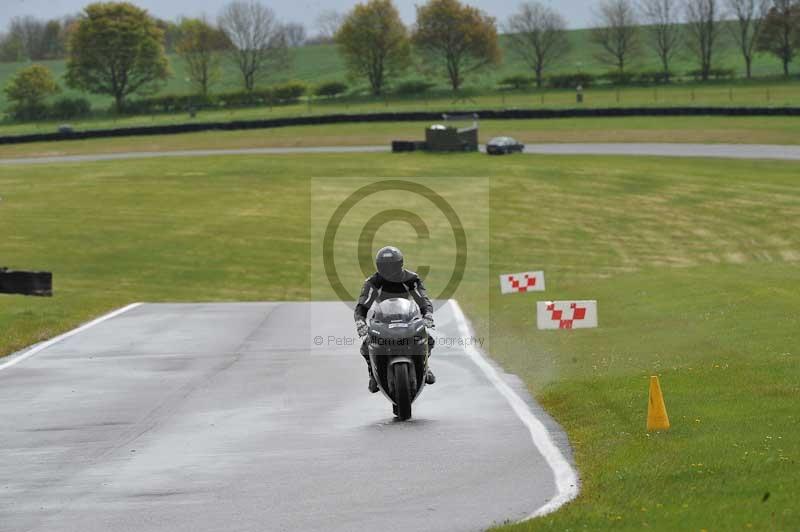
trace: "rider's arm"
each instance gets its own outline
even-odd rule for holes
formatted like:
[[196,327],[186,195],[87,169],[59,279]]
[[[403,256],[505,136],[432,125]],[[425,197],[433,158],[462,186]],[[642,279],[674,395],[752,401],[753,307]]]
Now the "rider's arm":
[[378,296],[378,288],[372,283],[372,277],[365,280],[360,296],[357,301],[354,314],[354,318],[356,322],[361,320],[366,321],[367,314]]
[[424,316],[433,314],[433,304],[428,296],[423,283],[421,279],[418,278],[413,281],[410,291],[412,296],[419,307],[421,312]]

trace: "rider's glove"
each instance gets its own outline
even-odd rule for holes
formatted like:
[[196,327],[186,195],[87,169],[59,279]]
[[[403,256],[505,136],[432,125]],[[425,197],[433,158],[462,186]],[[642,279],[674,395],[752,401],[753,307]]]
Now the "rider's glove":
[[364,320],[359,320],[357,321],[356,322],[356,326],[357,332],[359,337],[367,336],[369,330],[368,326]]
[[426,328],[433,328],[435,327],[433,318],[432,314],[427,314],[423,316],[424,324]]

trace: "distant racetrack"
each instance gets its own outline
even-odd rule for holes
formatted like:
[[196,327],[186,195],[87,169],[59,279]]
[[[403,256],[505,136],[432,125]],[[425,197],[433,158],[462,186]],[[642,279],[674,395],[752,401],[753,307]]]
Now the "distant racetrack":
[[[528,154],[582,155],[609,155],[720,158],[790,160],[800,160],[800,146],[743,144],[681,144],[659,143],[558,143],[556,144],[527,144],[524,152]],[[390,151],[389,146],[329,146],[327,147],[273,147],[238,149],[129,152],[105,154],[8,158],[0,159],[0,165],[55,164],[81,162],[107,161],[161,157],[183,157],[237,155],[323,154],[328,153],[385,153]]]

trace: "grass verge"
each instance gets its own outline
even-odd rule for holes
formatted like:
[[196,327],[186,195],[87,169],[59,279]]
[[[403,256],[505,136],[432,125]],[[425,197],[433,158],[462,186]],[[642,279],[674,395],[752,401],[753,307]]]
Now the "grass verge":
[[[511,135],[525,143],[594,142],[666,142],[800,145],[800,119],[788,117],[663,117],[656,119],[649,117],[627,118],[601,118],[534,120],[485,120],[480,122],[481,141],[485,142],[494,136]],[[209,132],[159,136],[98,139],[74,141],[50,142],[0,146],[0,158],[178,150],[304,146],[331,146],[388,145],[394,139],[423,139],[426,122],[401,122],[397,123],[366,123],[320,126],[302,126],[257,130],[225,132]]]

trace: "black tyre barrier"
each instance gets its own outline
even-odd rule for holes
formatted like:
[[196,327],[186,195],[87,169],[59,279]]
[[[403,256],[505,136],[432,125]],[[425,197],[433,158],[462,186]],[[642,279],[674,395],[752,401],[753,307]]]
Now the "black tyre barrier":
[[392,151],[396,153],[403,152],[423,151],[427,149],[427,143],[423,141],[392,141],[391,145]]
[[0,294],[16,294],[47,297],[52,296],[52,273],[48,272],[38,272],[16,271],[0,268]]
[[[0,145],[50,141],[78,140],[102,138],[175,134],[212,131],[225,131],[274,128],[292,126],[340,124],[344,123],[377,122],[439,121],[445,112],[417,112],[395,113],[388,112],[368,114],[339,114],[244,121],[193,123],[157,126],[148,126],[7,136],[0,137]],[[520,109],[475,111],[479,118],[485,120],[544,119],[606,117],[655,117],[678,116],[800,116],[800,107],[677,107],[655,108],[552,109]]]
[[412,152],[416,150],[416,145],[414,141],[392,141],[391,146],[392,152],[396,153],[403,152]]

